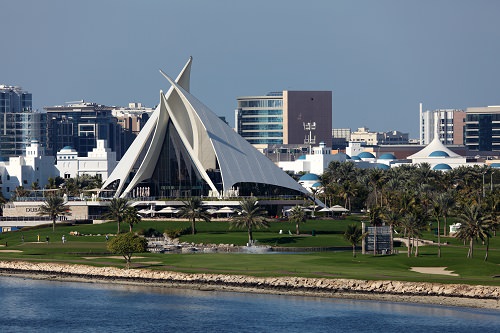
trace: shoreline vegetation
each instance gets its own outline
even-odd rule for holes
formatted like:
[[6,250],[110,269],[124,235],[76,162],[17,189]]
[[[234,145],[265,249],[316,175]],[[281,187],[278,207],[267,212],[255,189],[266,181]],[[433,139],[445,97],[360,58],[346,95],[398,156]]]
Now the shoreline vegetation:
[[243,275],[197,274],[139,269],[125,269],[113,267],[97,267],[84,265],[51,263],[37,263],[22,261],[0,261],[0,275],[33,279],[93,283],[115,283],[143,286],[150,286],[170,288],[192,289],[206,291],[221,291],[318,297],[413,303],[491,309],[500,310],[500,287],[492,286],[393,281],[386,280],[378,281],[347,279],[314,278],[294,277],[256,277]]

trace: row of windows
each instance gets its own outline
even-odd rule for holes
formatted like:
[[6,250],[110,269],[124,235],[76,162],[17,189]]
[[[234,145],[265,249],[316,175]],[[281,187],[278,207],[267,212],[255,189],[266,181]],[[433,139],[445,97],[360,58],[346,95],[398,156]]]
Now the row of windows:
[[246,100],[240,101],[238,102],[240,108],[253,107],[258,107],[262,108],[267,107],[282,107],[283,105],[283,100],[281,99],[272,99],[266,100],[268,99],[264,100],[252,100],[244,101]]
[[283,144],[283,140],[281,139],[248,139],[248,142],[252,144]]
[[257,125],[242,125],[241,128],[243,130],[281,130],[283,129],[283,125],[281,124],[261,124]]
[[281,109],[270,110],[266,109],[262,109],[260,110],[240,110],[240,111],[243,116],[250,115],[281,115],[283,114],[283,110]]
[[265,137],[281,137],[283,136],[283,132],[244,132],[246,133],[242,133],[242,136],[246,138]]
[[244,123],[256,122],[257,123],[275,123],[277,122],[282,123],[283,121],[284,120],[280,117],[243,117],[242,119],[241,117],[241,122]]
[[500,121],[500,114],[468,114],[466,117],[466,122],[477,121],[483,120],[490,121]]
[[476,138],[467,138],[466,140],[467,144],[480,143],[484,143],[488,142],[495,143],[500,143],[500,138],[480,138],[474,137]]

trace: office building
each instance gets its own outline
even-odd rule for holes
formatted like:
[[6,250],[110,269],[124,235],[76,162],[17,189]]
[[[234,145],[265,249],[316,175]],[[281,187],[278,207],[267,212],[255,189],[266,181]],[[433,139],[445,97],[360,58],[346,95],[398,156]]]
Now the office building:
[[129,103],[128,107],[120,107],[112,110],[112,114],[116,119],[118,124],[121,128],[121,138],[119,141],[121,152],[125,152],[130,146],[146,123],[152,113],[153,113],[154,109],[145,107],[140,103],[133,103]]
[[438,109],[431,111],[422,111],[422,104],[420,104],[420,145],[426,145],[433,141],[435,132],[436,125],[438,130],[439,140],[446,145],[464,145],[464,136],[466,112],[460,109]]
[[331,134],[332,116],[332,91],[289,91],[285,90],[281,92],[273,92],[263,96],[249,96],[237,98],[237,108],[235,112],[235,128],[238,134],[255,146],[273,144],[306,144],[311,147],[322,142],[331,147],[332,138]]
[[465,144],[470,151],[500,151],[500,106],[489,106],[485,107],[471,107],[466,109],[466,125]]
[[118,160],[123,155],[122,144],[121,128],[116,119],[112,114],[113,107],[112,107],[82,101],[70,102],[62,106],[45,107],[47,114],[47,154],[54,155],[63,148],[69,146],[76,150],[80,156],[85,156],[97,146],[97,140],[106,140],[112,151],[116,152]]
[[32,94],[16,86],[0,85],[0,157],[6,159],[13,157],[24,155],[32,140],[37,140],[42,147],[45,146],[46,128],[45,130],[46,115],[37,111],[32,109]]

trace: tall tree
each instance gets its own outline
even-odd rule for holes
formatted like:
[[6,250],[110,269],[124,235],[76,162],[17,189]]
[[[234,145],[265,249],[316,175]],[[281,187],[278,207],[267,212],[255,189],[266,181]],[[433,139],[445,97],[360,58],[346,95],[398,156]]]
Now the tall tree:
[[252,197],[240,201],[240,207],[242,208],[237,209],[238,214],[233,215],[230,221],[232,227],[240,228],[244,228],[248,230],[249,245],[253,244],[253,229],[259,229],[265,227],[269,227],[269,222],[265,216],[268,213],[263,208],[259,206],[256,198]]
[[136,208],[131,206],[128,206],[125,211],[124,214],[124,222],[128,224],[129,226],[129,232],[132,232],[132,229],[134,224],[138,224],[141,220],[141,218],[138,214],[138,212]]
[[126,211],[129,206],[129,200],[125,198],[114,198],[110,201],[107,212],[103,216],[104,218],[118,222],[117,223],[117,234],[120,234],[120,225],[123,221],[126,215]]
[[369,233],[363,233],[361,229],[356,225],[354,224],[350,224],[352,225],[348,225],[346,230],[344,234],[344,239],[348,241],[352,246],[353,253],[353,257],[356,257],[356,251],[355,249],[356,245]]
[[439,193],[433,196],[432,195],[432,200],[431,215],[436,219],[437,223],[437,227],[438,247],[438,257],[441,257],[441,251],[440,224],[441,218],[444,214],[443,211],[443,207],[442,203],[443,199],[443,193]]
[[56,220],[60,216],[66,216],[71,215],[69,206],[66,205],[63,198],[59,196],[48,196],[45,200],[44,204],[40,206],[40,208],[37,214],[43,216],[49,216],[52,221],[53,231],[55,231]]
[[417,231],[418,220],[417,219],[416,214],[410,213],[405,215],[404,215],[402,219],[401,220],[401,225],[406,231],[407,242],[408,252],[407,256],[410,257],[412,253],[413,248],[412,243],[412,238]]
[[187,218],[191,223],[191,231],[193,235],[197,232],[195,227],[196,219],[200,219],[206,222],[211,222],[211,216],[207,212],[203,211],[202,206],[202,202],[201,198],[197,197],[190,197],[189,199],[183,202],[184,206],[180,208],[179,215],[180,217]]
[[466,242],[469,241],[469,246],[467,258],[472,258],[474,249],[474,241],[480,240],[489,242],[491,226],[491,221],[488,216],[484,215],[479,205],[475,204],[467,205],[462,208],[462,213],[457,216],[457,220],[460,224],[456,236]]
[[305,212],[302,207],[298,206],[293,207],[289,215],[289,221],[293,223],[295,223],[296,229],[296,234],[299,235],[300,233],[299,224],[304,222],[306,221],[305,216]]

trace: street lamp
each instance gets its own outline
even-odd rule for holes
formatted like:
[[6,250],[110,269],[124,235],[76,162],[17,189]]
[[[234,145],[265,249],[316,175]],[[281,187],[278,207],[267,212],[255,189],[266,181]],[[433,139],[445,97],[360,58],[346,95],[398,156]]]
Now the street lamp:
[[491,177],[490,180],[490,190],[492,194],[493,191],[493,175],[495,172],[495,170],[493,170],[490,177]]
[[483,172],[482,176],[483,178],[483,184],[482,195],[484,199],[485,196],[485,173],[487,172]]

